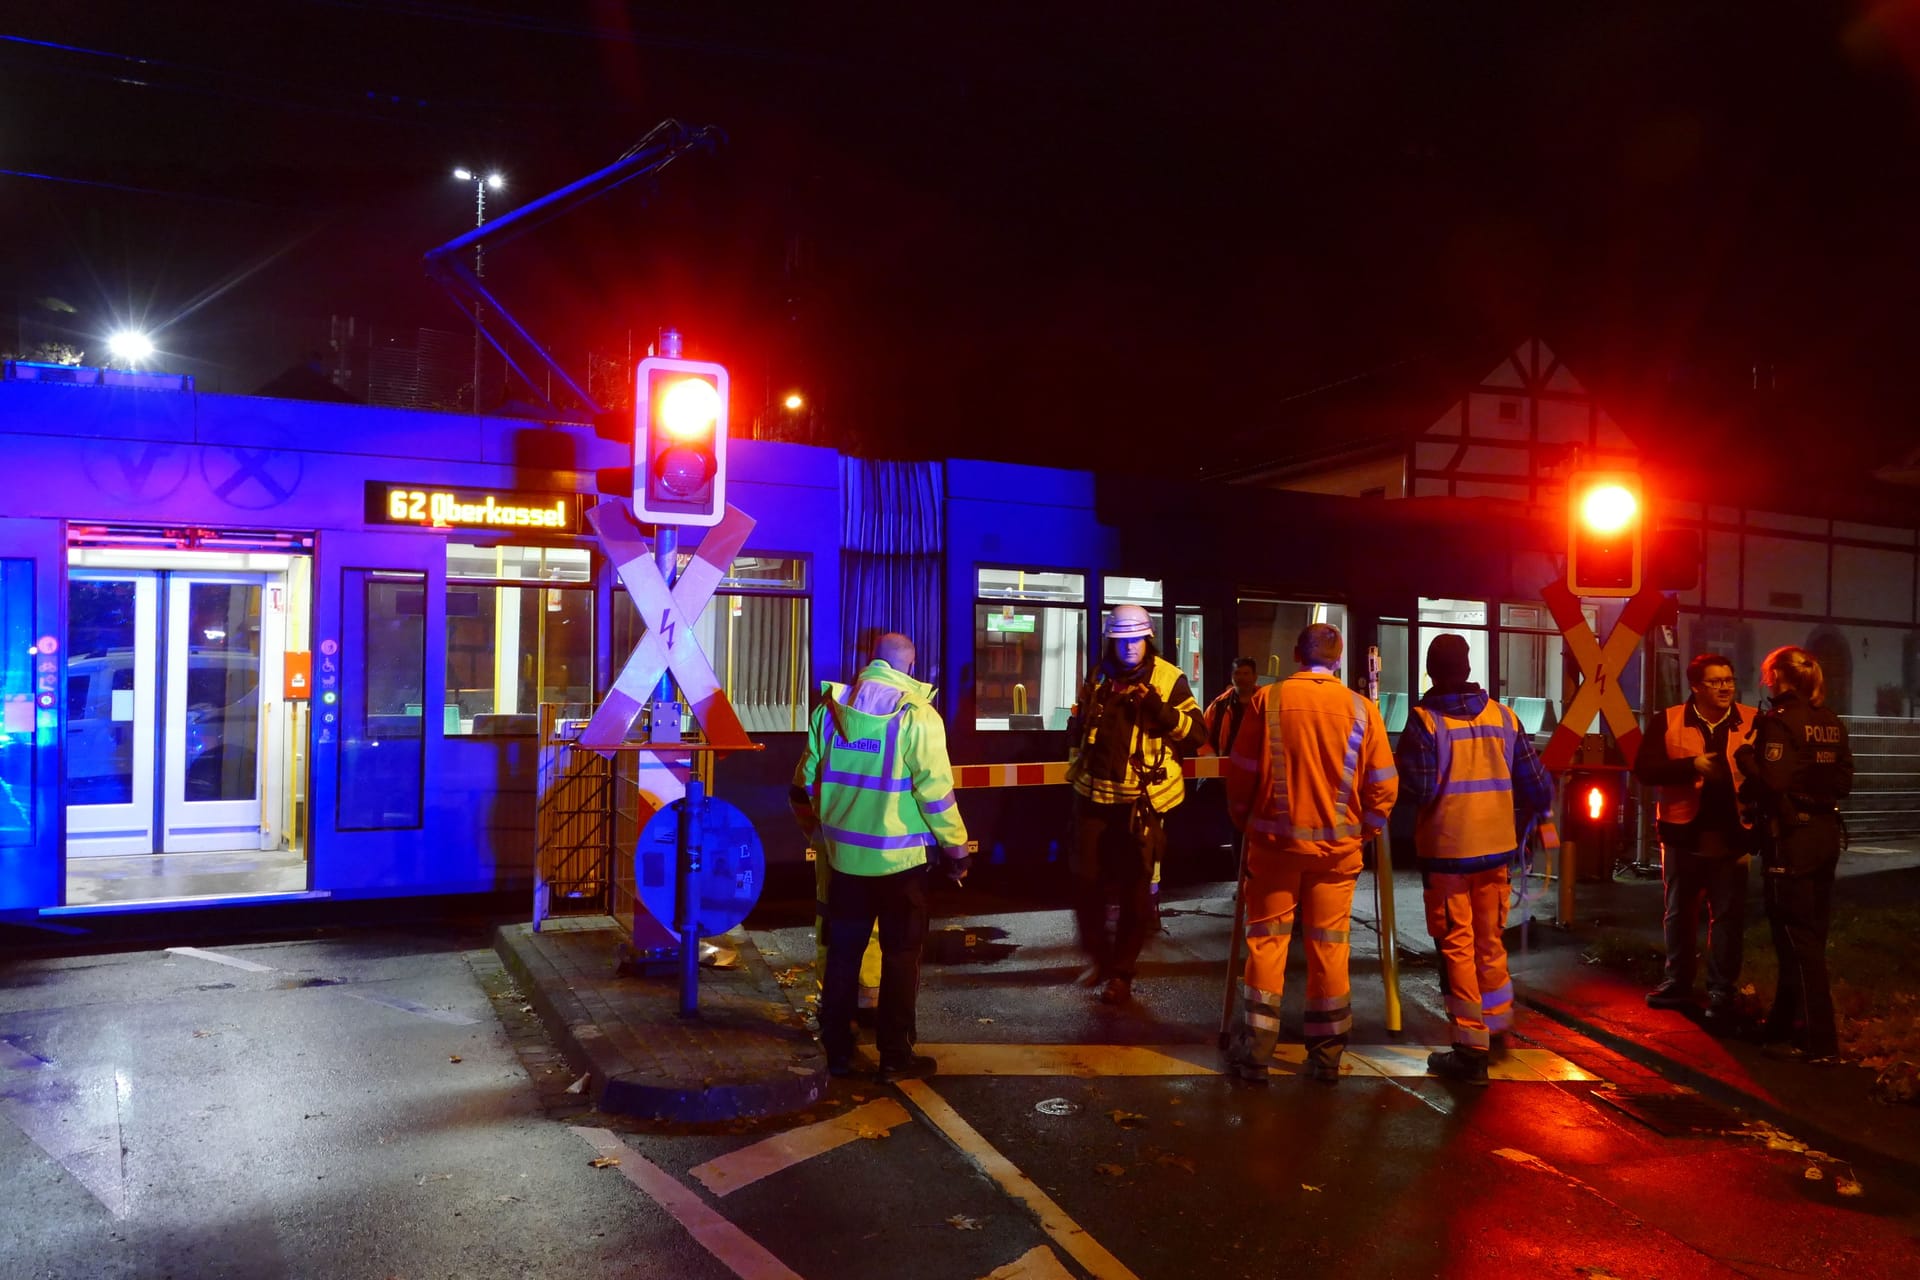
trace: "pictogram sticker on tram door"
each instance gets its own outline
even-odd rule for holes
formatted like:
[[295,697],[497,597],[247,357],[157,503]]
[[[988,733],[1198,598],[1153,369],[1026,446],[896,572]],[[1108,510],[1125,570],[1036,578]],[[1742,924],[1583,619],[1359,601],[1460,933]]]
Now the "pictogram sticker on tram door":
[[1587,622],[1578,599],[1562,580],[1545,587],[1541,594],[1580,669],[1581,683],[1540,758],[1548,771],[1559,772],[1568,768],[1596,714],[1604,719],[1628,761],[1636,756],[1642,730],[1618,679],[1636,653],[1642,636],[1657,620],[1667,601],[1666,593],[1647,586],[1629,600],[1603,645]]
[[336,639],[326,638],[319,642],[320,659],[318,671],[313,681],[318,689],[317,701],[321,708],[318,720],[318,744],[331,744],[335,739],[334,731],[337,720],[338,686],[338,655],[340,646]]

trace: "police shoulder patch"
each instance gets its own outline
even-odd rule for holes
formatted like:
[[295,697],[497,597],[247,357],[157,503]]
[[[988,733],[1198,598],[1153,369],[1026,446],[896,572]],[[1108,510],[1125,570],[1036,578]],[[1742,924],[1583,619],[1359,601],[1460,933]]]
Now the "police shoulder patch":
[[1776,742],[1768,742],[1765,747],[1765,759],[1769,762],[1777,762],[1782,759],[1784,750],[1783,744]]

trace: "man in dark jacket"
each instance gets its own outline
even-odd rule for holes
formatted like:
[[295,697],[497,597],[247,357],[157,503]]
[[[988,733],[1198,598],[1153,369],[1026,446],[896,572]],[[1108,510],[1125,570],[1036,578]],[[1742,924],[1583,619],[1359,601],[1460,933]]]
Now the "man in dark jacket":
[[1692,1006],[1699,908],[1704,899],[1709,917],[1706,1023],[1711,1030],[1730,1031],[1734,1023],[1734,998],[1743,957],[1742,935],[1749,877],[1751,833],[1735,798],[1741,775],[1734,757],[1753,732],[1757,709],[1736,702],[1737,683],[1731,663],[1719,654],[1697,655],[1686,668],[1692,692],[1688,701],[1650,718],[1632,769],[1639,781],[1659,788],[1658,829],[1663,851],[1665,978],[1645,999],[1654,1008],[1684,1009]]

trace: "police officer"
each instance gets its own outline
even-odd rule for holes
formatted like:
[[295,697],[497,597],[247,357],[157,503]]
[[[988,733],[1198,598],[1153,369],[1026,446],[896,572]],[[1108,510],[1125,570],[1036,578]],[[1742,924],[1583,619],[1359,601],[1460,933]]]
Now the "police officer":
[[1741,762],[1747,781],[1741,792],[1761,831],[1765,904],[1780,965],[1775,1000],[1761,1030],[1771,1055],[1821,1066],[1841,1063],[1826,958],[1832,884],[1845,833],[1836,803],[1851,792],[1854,765],[1846,728],[1826,705],[1823,671],[1810,654],[1795,645],[1770,652],[1762,664],[1762,680],[1771,693],[1771,710],[1759,719],[1752,744],[1742,749]]
[[[1154,649],[1150,615],[1139,605],[1118,605],[1105,620],[1102,654],[1081,689],[1069,723],[1069,782],[1074,792],[1074,836],[1070,859],[1080,944],[1091,962],[1088,978],[1103,985],[1100,1000],[1115,1005],[1129,1002],[1137,960],[1153,922],[1153,877],[1164,843],[1162,816],[1182,802],[1186,791],[1179,753],[1196,752],[1204,739],[1204,720],[1183,673]],[[1119,914],[1109,932],[1106,903],[1117,896]]]

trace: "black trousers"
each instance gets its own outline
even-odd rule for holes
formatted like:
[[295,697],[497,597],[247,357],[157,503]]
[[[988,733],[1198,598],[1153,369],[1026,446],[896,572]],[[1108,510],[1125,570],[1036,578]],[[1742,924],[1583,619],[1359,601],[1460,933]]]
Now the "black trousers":
[[[1141,830],[1134,830],[1135,805],[1096,804],[1076,794],[1074,802],[1074,843],[1069,862],[1080,945],[1103,977],[1134,978],[1139,955],[1152,928],[1153,914],[1151,875],[1154,861],[1160,856],[1163,831],[1160,815],[1144,805]],[[1110,932],[1107,922],[1107,904],[1117,899],[1119,906],[1117,924]]]
[[1710,857],[1668,849],[1663,856],[1665,967],[1665,978],[1685,992],[1692,989],[1696,967],[1700,907],[1704,902],[1708,916],[1707,990],[1709,1001],[1720,1005],[1733,1001],[1743,960],[1743,936],[1750,864],[1748,855]]
[[910,1057],[916,1036],[916,1008],[921,954],[928,928],[928,866],[924,865],[883,876],[853,876],[834,869],[829,880],[827,906],[827,964],[820,1016],[821,1039],[830,1063],[849,1062],[854,1044],[853,1020],[856,1007],[859,963],[877,919],[882,960],[875,1038],[882,1063],[901,1062]]
[[1768,1031],[1789,1037],[1815,1057],[1837,1053],[1837,1032],[1826,956],[1834,872],[1830,865],[1821,871],[1796,875],[1768,870],[1764,877],[1764,899],[1779,964],[1779,980],[1773,1005],[1767,1019]]

